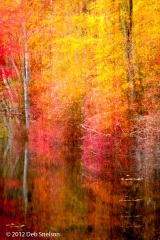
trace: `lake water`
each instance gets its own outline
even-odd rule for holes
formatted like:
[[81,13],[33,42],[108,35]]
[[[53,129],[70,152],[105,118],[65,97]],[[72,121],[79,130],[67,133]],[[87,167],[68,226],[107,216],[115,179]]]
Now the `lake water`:
[[26,143],[13,138],[8,141],[1,139],[0,146],[0,239],[35,239],[96,240],[156,240],[160,239],[160,174],[158,141],[153,144],[143,141],[130,144],[128,141],[117,140],[113,143],[114,147],[111,152],[107,151],[104,153],[103,149],[109,149],[107,143],[101,148],[102,139],[98,140],[95,136],[96,143],[84,140],[81,148],[74,146],[69,149],[67,145],[59,144],[53,141],[52,148],[47,147],[47,141],[42,141],[40,146],[33,141]]

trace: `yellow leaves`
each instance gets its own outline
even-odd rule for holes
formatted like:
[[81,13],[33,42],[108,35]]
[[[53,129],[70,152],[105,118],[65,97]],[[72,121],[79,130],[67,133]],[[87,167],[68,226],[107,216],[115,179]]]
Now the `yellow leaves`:
[[0,2],[0,8],[9,9],[7,10],[12,10],[16,9],[20,4],[21,6],[21,0],[16,0],[12,1],[8,0],[2,0],[2,2]]
[[[147,2],[145,1],[140,0],[136,0],[135,2],[133,14],[133,19],[134,23],[133,28],[133,38],[134,46],[136,54],[138,57],[138,62],[139,60],[142,64],[140,71],[143,76],[148,77],[156,74],[157,70],[155,66],[151,68],[150,66],[153,62],[159,49],[159,44],[158,44],[160,37],[159,33],[160,23],[159,13],[160,11],[160,3],[157,1],[152,0]],[[143,83],[147,80],[143,79]],[[138,83],[135,84],[138,85]]]
[[133,89],[133,85],[130,83],[128,82],[122,85],[122,89],[125,91],[131,89]]
[[36,44],[37,43],[38,44],[41,36],[40,35],[39,33],[36,33],[32,34],[33,35],[29,38],[28,42],[29,46],[30,44],[31,46]]
[[141,84],[139,80],[136,80],[135,83],[136,86],[140,86]]
[[82,36],[86,36],[88,35],[92,37],[99,37],[103,34],[104,35],[105,24],[106,24],[104,15],[98,16],[93,16],[89,14],[87,14],[81,13],[83,14],[73,16],[72,19],[72,23],[74,26],[74,32],[76,29],[77,35]]
[[42,59],[42,63],[44,66],[49,64],[51,61],[51,59],[49,55],[47,54],[45,55],[44,55]]
[[138,0],[136,4],[135,2],[134,11],[134,12],[142,10],[143,6],[144,8],[146,4],[145,2],[140,0],[139,2]]
[[110,14],[108,13],[111,11],[112,7],[112,2],[110,1],[102,0],[98,0],[96,1],[91,1],[88,5],[88,9],[91,13],[92,14],[95,16],[96,14],[96,16],[101,15],[104,13]]
[[[68,2],[66,0],[57,2],[50,11],[46,12],[42,9],[42,13],[36,12],[30,17],[36,25],[29,25],[29,31],[33,33],[29,41],[31,51],[34,61],[39,56],[41,66],[43,66],[42,73],[44,84],[56,83],[59,88],[60,101],[65,102],[66,109],[71,101],[87,94],[91,91],[100,92],[106,97],[106,91],[108,94],[108,99],[114,99],[116,103],[120,102],[121,94],[126,95],[124,94],[134,87],[127,82],[127,62],[125,44],[125,39],[123,31],[125,21],[128,22],[128,14],[127,5],[123,2],[119,0],[115,1],[97,0],[93,1],[81,0],[82,1],[74,0]],[[135,0],[133,10],[133,61],[137,72],[135,77],[136,81],[134,83],[135,87],[139,88],[140,84],[139,80],[139,67],[142,76],[151,74],[151,70],[148,66],[148,61],[153,60],[158,48],[159,26],[159,5],[152,0],[147,3],[142,0]],[[38,11],[41,9],[41,4],[36,3],[33,7],[38,4]],[[157,70],[156,65],[152,72]],[[102,97],[101,95],[98,100],[101,101]],[[119,4],[123,5],[120,8]],[[50,99],[46,97],[47,101]]]

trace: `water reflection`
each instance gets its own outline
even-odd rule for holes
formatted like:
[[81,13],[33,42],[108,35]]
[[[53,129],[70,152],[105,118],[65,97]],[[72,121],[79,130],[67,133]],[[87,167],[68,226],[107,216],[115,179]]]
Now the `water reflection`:
[[[151,169],[145,164],[149,161],[154,163],[158,160],[150,156],[142,159],[143,165],[135,157],[140,155],[141,149],[135,147],[134,154],[130,155],[130,150],[127,145],[128,140],[118,140],[115,145],[112,138],[112,145],[114,149],[108,153],[103,154],[102,148],[109,148],[108,138],[101,145],[97,135],[90,136],[88,142],[84,142],[85,152],[75,147],[70,153],[67,146],[62,145],[57,148],[50,149],[45,153],[38,148],[35,142],[21,142],[13,139],[8,142],[1,141],[0,157],[0,193],[0,216],[1,220],[0,231],[0,239],[6,239],[5,234],[9,231],[46,232],[60,233],[62,239],[69,240],[93,239],[108,240],[124,239],[135,240],[142,239],[146,240],[155,239],[160,239],[159,220],[160,207],[159,203],[160,195],[159,189],[160,185],[160,172],[157,164],[152,164]],[[98,165],[93,166],[93,160]],[[32,239],[32,237],[26,237],[25,239]],[[14,239],[22,239],[20,236]],[[54,239],[50,237],[42,239]]]
[[28,198],[27,185],[27,181],[28,165],[28,142],[25,142],[24,147],[24,165],[23,180],[23,193],[24,203],[25,215],[27,214],[27,210]]
[[23,142],[18,142],[11,137],[9,141],[1,140],[0,159],[0,215],[1,220],[0,231],[0,235],[1,239],[5,239],[5,235],[8,228],[11,229],[16,229],[16,231],[24,227],[24,213],[24,199],[22,194],[23,176],[24,176],[23,172],[24,158],[23,154],[25,148]]

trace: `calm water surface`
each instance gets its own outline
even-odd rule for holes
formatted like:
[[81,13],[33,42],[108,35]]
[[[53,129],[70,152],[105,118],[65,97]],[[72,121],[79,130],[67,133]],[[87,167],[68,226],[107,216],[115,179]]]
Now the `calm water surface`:
[[[20,236],[13,239],[47,239],[82,240],[90,240],[94,239],[99,240],[140,240],[156,240],[160,239],[160,171],[159,162],[160,152],[157,147],[156,152],[151,145],[133,146],[127,153],[121,148],[123,144],[118,146],[118,154],[110,156],[106,155],[102,162],[97,156],[97,166],[95,163],[96,153],[90,154],[90,159],[85,157],[81,150],[74,148],[68,150],[67,146],[60,146],[55,143],[51,151],[45,144],[40,147],[33,142],[29,144],[12,138],[9,142],[1,140],[0,146],[0,239],[8,239],[6,232],[17,232]],[[29,236],[30,232],[35,233],[41,232],[50,234],[46,237]],[[48,236],[52,233],[60,233],[55,237]],[[20,235],[24,232],[23,236]]]

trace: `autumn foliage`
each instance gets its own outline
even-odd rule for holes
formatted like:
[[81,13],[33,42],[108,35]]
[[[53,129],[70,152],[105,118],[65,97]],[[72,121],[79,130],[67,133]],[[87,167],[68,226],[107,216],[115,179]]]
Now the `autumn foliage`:
[[159,17],[160,6],[155,1],[151,1],[147,4],[142,1],[86,1],[34,1],[17,1],[13,3],[7,1],[0,3],[0,11],[1,15],[0,24],[0,98],[1,126],[6,129],[7,134],[13,132],[15,128],[19,129],[29,121],[30,140],[37,142],[41,149],[45,149],[41,141],[47,142],[52,148],[54,144],[66,146],[72,153],[76,147],[81,148],[86,159],[92,148],[94,158],[103,160],[101,155],[108,157],[112,155],[115,138],[115,129],[119,129],[122,138],[126,139],[129,135],[135,118],[141,115],[155,114],[159,108],[159,44],[160,38],[158,29],[160,22]]

